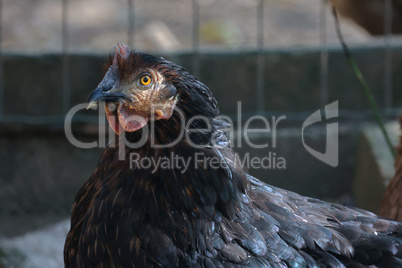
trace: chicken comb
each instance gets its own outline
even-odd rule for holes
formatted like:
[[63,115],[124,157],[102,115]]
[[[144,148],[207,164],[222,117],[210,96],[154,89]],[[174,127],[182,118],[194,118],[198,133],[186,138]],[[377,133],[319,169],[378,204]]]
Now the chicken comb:
[[120,62],[126,59],[127,59],[130,54],[130,50],[128,46],[123,43],[118,43],[117,46],[119,47],[115,48],[117,47],[114,48],[116,54],[115,55],[114,60],[113,58],[113,63],[117,63],[118,61]]
[[124,78],[128,76],[130,72],[129,71],[132,64],[132,57],[129,56],[132,55],[132,52],[128,46],[122,43],[118,43],[116,48],[115,46],[115,49],[114,47],[115,53],[113,57],[109,56],[109,62],[106,66],[105,64],[104,72],[104,76],[108,71],[110,67],[113,70],[119,70],[118,74],[119,78],[120,81],[124,80]]

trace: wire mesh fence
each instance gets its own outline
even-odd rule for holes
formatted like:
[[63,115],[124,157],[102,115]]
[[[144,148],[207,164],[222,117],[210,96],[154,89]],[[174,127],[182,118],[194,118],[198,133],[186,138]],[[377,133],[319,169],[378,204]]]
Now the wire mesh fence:
[[[202,49],[230,48],[235,49],[250,49],[260,47],[287,47],[321,45],[324,37],[329,45],[338,43],[331,13],[329,0],[231,0],[174,0],[170,1],[152,0],[85,1],[71,0],[52,1],[48,0],[22,0],[8,1],[2,0],[2,48],[6,50],[51,52],[66,49],[70,51],[108,51],[118,40],[138,49],[150,51],[162,51],[194,49],[198,46]],[[367,33],[351,23],[344,21],[343,26],[345,36],[349,43],[354,44],[374,43],[379,44],[384,43],[384,38],[372,38]],[[384,4],[386,41],[389,46],[391,34],[393,7],[390,0],[383,0]]]
[[[339,47],[339,41],[335,30],[330,0],[175,0],[171,1],[153,0],[119,0],[115,1],[97,0],[80,1],[76,0],[18,0],[10,1],[0,0],[0,118],[4,121],[19,121],[15,114],[5,113],[5,82],[3,58],[4,53],[60,53],[62,57],[62,114],[66,113],[71,105],[71,83],[69,55],[78,52],[108,52],[119,42],[123,42],[138,50],[156,53],[183,52],[192,53],[192,71],[196,76],[200,75],[200,54],[223,51],[243,52],[252,50],[256,55],[255,88],[246,90],[256,92],[254,101],[258,111],[263,112],[269,110],[263,101],[270,90],[266,82],[264,54],[268,50],[274,54],[276,50],[290,49],[296,53],[312,49],[320,53],[319,61],[320,65],[318,86],[321,108],[328,102],[331,95],[329,52],[333,47]],[[392,34],[393,18],[395,11],[391,0],[384,0],[379,8],[384,18],[384,34],[380,37],[372,37],[359,27],[347,20],[340,21],[345,38],[350,46],[359,48],[372,47],[383,49],[384,59],[381,107],[390,109],[395,108],[393,81],[393,49],[402,45],[401,38]]]

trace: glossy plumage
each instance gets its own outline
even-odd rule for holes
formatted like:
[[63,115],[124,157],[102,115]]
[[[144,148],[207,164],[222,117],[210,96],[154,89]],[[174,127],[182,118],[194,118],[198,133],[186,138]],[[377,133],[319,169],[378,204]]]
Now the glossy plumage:
[[[402,267],[401,232],[401,223],[381,219],[371,213],[321,201],[268,185],[248,175],[235,165],[234,156],[224,130],[228,124],[217,118],[219,112],[216,101],[207,87],[179,66],[163,59],[135,52],[123,53],[121,48],[107,66],[119,74],[119,68],[125,75],[109,75],[116,85],[121,86],[132,71],[151,68],[165,78],[177,91],[178,100],[176,105],[183,113],[187,121],[197,115],[204,115],[213,128],[205,130],[205,121],[195,119],[191,124],[191,140],[200,146],[196,148],[185,139],[168,148],[153,148],[149,138],[142,147],[135,149],[126,148],[124,161],[119,160],[118,147],[108,146],[101,155],[97,169],[77,194],[73,208],[70,231],[66,240],[64,255],[66,267],[360,267],[367,265],[381,267]],[[141,156],[161,158],[174,153],[190,161],[189,169],[174,168],[153,170],[135,166],[130,168],[130,155],[134,152]],[[174,139],[181,127],[176,111],[169,119],[154,120],[155,130],[153,137],[157,144],[165,144]],[[225,164],[214,168],[202,161],[198,163],[193,156],[197,153],[209,157],[216,157]],[[123,134],[130,141],[137,141],[151,124],[147,124],[143,129]]]

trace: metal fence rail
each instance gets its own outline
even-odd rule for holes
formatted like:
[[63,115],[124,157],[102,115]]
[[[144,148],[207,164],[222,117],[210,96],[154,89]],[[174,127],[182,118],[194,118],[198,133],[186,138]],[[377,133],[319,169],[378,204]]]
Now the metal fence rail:
[[392,108],[393,106],[392,100],[393,96],[392,87],[392,52],[391,48],[392,32],[392,15],[393,11],[392,4],[392,0],[384,0],[384,13],[385,11],[384,20],[384,27],[385,39],[384,37],[385,46],[384,44],[385,51],[384,82],[384,107],[388,108]]
[[0,0],[0,121],[3,120],[4,112],[4,76],[3,57],[3,45],[2,47],[3,41],[3,37],[2,39],[3,33],[3,0]]

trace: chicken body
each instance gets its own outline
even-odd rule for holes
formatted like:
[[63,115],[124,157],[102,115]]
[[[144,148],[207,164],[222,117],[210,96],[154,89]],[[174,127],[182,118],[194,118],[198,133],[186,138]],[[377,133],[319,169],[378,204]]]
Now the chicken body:
[[[119,106],[117,112],[110,112],[107,118],[119,118],[119,123],[113,127],[130,142],[138,142],[145,133],[149,134],[140,148],[124,148],[124,161],[118,147],[108,146],[101,155],[97,169],[77,194],[73,208],[70,231],[66,240],[64,252],[65,267],[365,267],[402,267],[401,223],[381,219],[369,212],[328,203],[270,186],[248,175],[237,165],[225,131],[227,124],[218,118],[219,112],[216,101],[207,87],[179,66],[164,59],[131,51],[121,45],[111,60],[103,81],[90,97],[90,102],[102,100]],[[141,159],[149,158],[164,159],[173,153],[189,161],[187,170],[180,166],[154,169],[141,167],[131,161],[133,153]],[[183,126],[179,121],[183,117],[191,131],[189,136],[166,148],[156,148],[155,144],[162,145],[175,140]],[[128,124],[125,116],[130,113],[143,115],[143,121],[137,120],[132,124]],[[149,113],[148,103],[158,101],[156,112]],[[217,158],[223,165],[209,165],[206,159]],[[148,87],[144,73],[152,79],[153,85]],[[121,134],[118,127],[129,131]],[[182,112],[170,110],[173,106]]]

